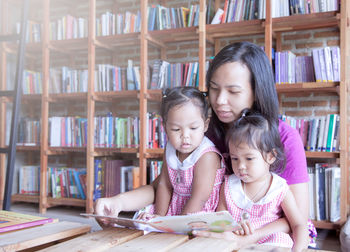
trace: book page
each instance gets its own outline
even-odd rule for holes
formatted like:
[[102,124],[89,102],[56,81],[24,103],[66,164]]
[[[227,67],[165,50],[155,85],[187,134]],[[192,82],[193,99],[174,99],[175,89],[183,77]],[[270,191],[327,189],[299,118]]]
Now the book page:
[[220,212],[207,212],[195,214],[188,215],[170,216],[162,216],[156,217],[147,221],[126,218],[105,216],[90,214],[81,214],[81,215],[94,217],[99,218],[107,218],[113,221],[112,223],[122,226],[132,228],[162,232],[174,233],[181,234],[190,234],[194,230],[206,230],[214,232],[234,231],[240,229],[240,227],[235,220],[231,216],[228,211],[222,211]]

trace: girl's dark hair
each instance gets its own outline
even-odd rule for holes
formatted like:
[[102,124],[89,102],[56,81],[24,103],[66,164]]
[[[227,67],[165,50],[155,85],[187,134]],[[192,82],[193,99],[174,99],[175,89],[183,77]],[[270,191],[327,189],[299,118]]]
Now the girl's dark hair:
[[228,131],[226,135],[226,145],[230,142],[237,146],[238,146],[242,143],[246,144],[250,147],[259,150],[265,159],[267,153],[271,153],[276,159],[270,167],[270,171],[280,173],[283,171],[285,163],[285,157],[282,144],[280,139],[280,135],[276,124],[270,124],[266,118],[258,112],[253,111],[248,109],[244,109],[241,114],[240,118],[235,121],[232,126]]
[[[177,87],[165,90],[162,100],[161,107],[161,116],[163,120],[163,123],[166,123],[169,110],[175,106],[187,103],[187,102],[191,102],[195,105],[199,107],[201,111],[203,119],[206,120],[208,117],[208,110],[209,106],[207,101],[203,93],[196,88],[187,86],[185,87]],[[192,115],[187,115],[190,116]]]
[[[277,92],[276,92],[273,72],[270,62],[265,53],[259,46],[249,42],[238,42],[226,46],[216,55],[211,63],[207,72],[206,81],[207,88],[210,96],[210,82],[215,71],[221,66],[226,63],[239,62],[247,66],[251,74],[251,87],[254,93],[254,102],[251,109],[260,113],[271,123],[278,123],[279,108]],[[213,113],[210,123],[215,132],[217,138],[222,139],[225,135],[225,129],[223,124],[217,117],[215,113]]]

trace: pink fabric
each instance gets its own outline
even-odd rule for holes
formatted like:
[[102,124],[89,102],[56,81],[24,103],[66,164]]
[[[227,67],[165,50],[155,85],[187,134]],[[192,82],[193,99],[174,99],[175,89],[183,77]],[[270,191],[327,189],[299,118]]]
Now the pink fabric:
[[[167,215],[180,215],[185,205],[190,198],[192,189],[193,173],[195,165],[185,170],[178,170],[171,168],[173,167],[168,166],[168,171],[170,180],[173,187],[173,193],[169,208]],[[218,169],[216,175],[213,190],[209,198],[203,207],[201,211],[209,212],[213,212],[216,210],[219,198],[219,192],[220,188],[225,172],[225,167],[222,161],[222,168]],[[204,151],[200,154],[202,155],[208,152],[214,152],[219,153],[215,147],[209,147]],[[180,177],[182,178],[180,183],[177,183],[178,172],[180,173]]]
[[[232,190],[237,190],[237,188],[242,188],[240,180],[233,174],[231,175],[226,175],[224,181],[225,185],[224,188],[225,197],[228,210],[234,219],[238,222],[240,222],[242,213],[245,212],[249,213],[250,217],[250,221],[254,229],[258,229],[267,224],[277,220],[282,216],[282,211],[281,204],[286,194],[288,187],[286,183],[280,188],[278,193],[273,193],[268,197],[268,193],[264,198],[253,204],[251,201],[247,200],[247,208],[241,206],[246,204],[243,202],[238,203],[236,198],[232,198],[231,194]],[[287,247],[293,247],[293,242],[289,234],[281,232],[277,232],[267,236],[258,242],[258,244],[266,243]],[[243,189],[240,189],[239,194],[244,195]],[[269,191],[272,189],[270,187]]]
[[302,141],[298,131],[286,123],[280,120],[279,123],[279,129],[281,140],[283,144],[286,157],[286,166],[284,171],[279,175],[286,180],[289,185],[301,183],[308,183],[309,179],[307,171],[307,166],[305,153]]

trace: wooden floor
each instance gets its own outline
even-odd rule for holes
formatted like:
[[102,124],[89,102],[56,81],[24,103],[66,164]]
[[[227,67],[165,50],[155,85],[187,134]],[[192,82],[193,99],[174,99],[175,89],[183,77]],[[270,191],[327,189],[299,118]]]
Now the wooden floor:
[[[70,207],[59,207],[49,208],[44,216],[48,217],[57,218],[61,221],[67,221],[80,222],[86,224],[90,224],[92,232],[97,231],[102,229],[100,227],[94,219],[83,217],[79,214],[84,212],[84,208]],[[340,246],[339,237],[339,233],[331,230],[318,230],[318,235],[317,244],[319,249],[329,250],[334,251],[341,251]],[[38,208],[36,204],[24,203],[15,203],[11,205],[11,210],[13,211],[35,215],[39,215]]]

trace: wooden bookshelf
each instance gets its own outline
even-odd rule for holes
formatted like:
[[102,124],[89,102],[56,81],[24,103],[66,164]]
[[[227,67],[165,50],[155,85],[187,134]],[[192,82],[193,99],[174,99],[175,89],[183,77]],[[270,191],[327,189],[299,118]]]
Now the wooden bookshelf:
[[[333,83],[303,83],[275,85],[279,94],[296,94],[301,92],[326,93],[339,94],[340,112],[341,152],[305,152],[308,159],[338,159],[341,169],[341,220],[337,223],[322,222],[314,221],[316,227],[334,229],[344,223],[347,217],[348,195],[348,153],[349,149],[347,125],[348,92],[350,67],[349,56],[350,46],[347,42],[350,33],[347,22],[350,12],[350,3],[345,0],[341,0],[341,10],[337,12],[330,12],[274,18],[271,17],[271,0],[266,0],[266,20],[253,20],[213,25],[205,23],[206,0],[200,0],[199,26],[184,28],[165,30],[148,31],[147,20],[147,12],[148,0],[142,0],[138,3],[141,13],[141,32],[107,36],[96,36],[96,23],[97,1],[93,0],[77,2],[87,7],[88,11],[88,37],[79,39],[59,40],[49,40],[49,30],[50,18],[53,6],[59,4],[52,0],[37,0],[34,8],[42,8],[42,31],[40,43],[31,43],[27,45],[27,53],[28,57],[41,60],[41,66],[43,89],[41,94],[23,96],[24,102],[41,104],[40,116],[42,124],[40,146],[17,146],[18,151],[40,151],[40,164],[41,168],[40,183],[40,196],[29,197],[21,195],[14,195],[13,200],[39,203],[39,212],[44,213],[49,206],[60,205],[85,206],[86,213],[93,213],[94,159],[99,156],[120,154],[131,155],[138,160],[140,169],[140,184],[146,184],[147,160],[154,158],[161,158],[163,154],[163,149],[147,149],[146,132],[147,125],[146,116],[150,102],[160,102],[162,95],[161,90],[147,90],[147,71],[150,46],[159,48],[161,59],[165,59],[167,44],[176,42],[193,41],[198,43],[199,79],[199,89],[205,91],[205,61],[211,55],[207,55],[207,47],[213,47],[216,54],[221,48],[219,39],[242,36],[264,35],[264,45],[268,58],[272,58],[271,48],[275,47],[278,52],[282,49],[282,43],[281,34],[285,32],[332,27],[338,27],[340,32],[341,72],[341,81]],[[97,103],[116,103],[122,100],[133,100],[138,103],[140,122],[140,146],[136,148],[107,148],[94,146],[94,120]],[[140,75],[141,83],[140,90],[135,91],[105,92],[95,92],[94,85],[97,49],[111,51],[128,46],[140,46]],[[46,180],[48,157],[54,155],[64,155],[74,153],[86,153],[87,181],[87,200],[81,200],[64,198],[56,199],[47,197],[47,187]],[[86,107],[88,124],[88,137],[86,147],[49,147],[48,143],[49,135],[49,108],[53,103],[60,104],[82,103]],[[66,57],[77,51],[87,52],[88,74],[88,92],[81,93],[50,94],[48,87],[50,62],[53,54],[61,54]],[[12,44],[0,43],[0,88],[4,91],[6,84],[6,68],[7,54],[16,52],[17,46]],[[4,139],[6,112],[6,100],[1,99],[0,104],[0,147],[5,145]],[[9,17],[7,10],[8,0],[4,0],[1,9],[2,26],[1,33],[6,31],[6,21]],[[4,156],[0,154],[0,198],[3,194],[5,161]],[[222,4],[222,0],[214,0],[216,8]],[[70,5],[69,0],[60,4]],[[160,1],[166,6],[168,1]]]

